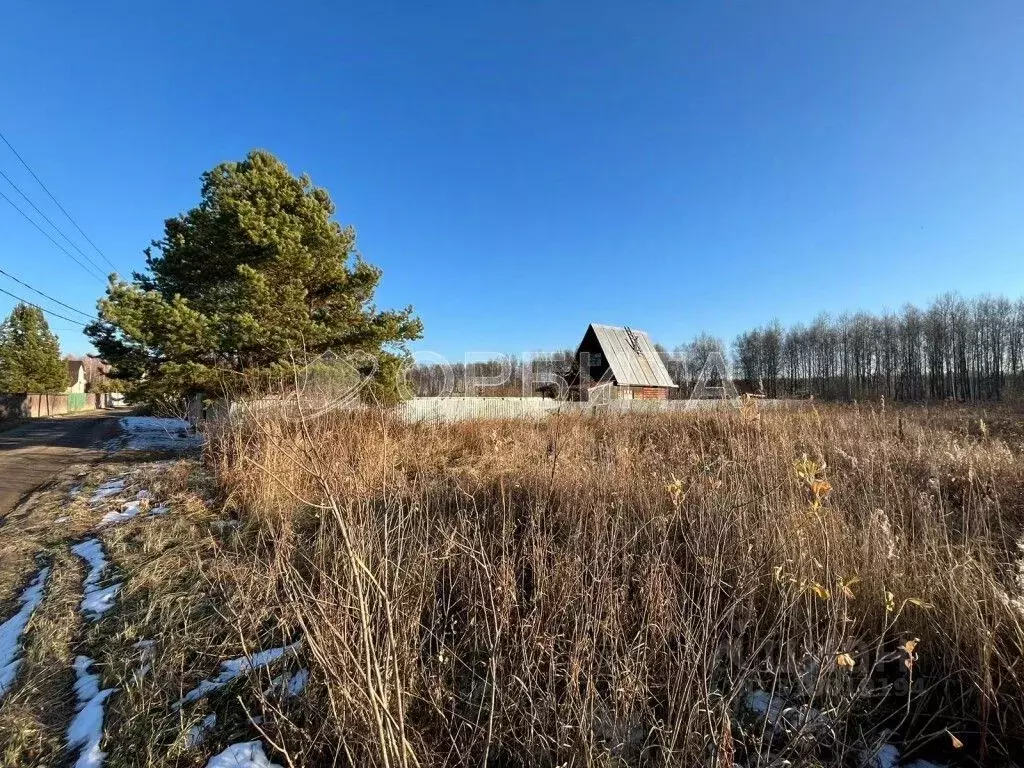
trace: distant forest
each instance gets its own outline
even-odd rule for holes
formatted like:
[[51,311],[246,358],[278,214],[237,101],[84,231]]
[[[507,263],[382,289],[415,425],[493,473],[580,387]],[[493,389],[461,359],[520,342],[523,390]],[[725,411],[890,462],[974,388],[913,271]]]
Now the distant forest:
[[810,395],[831,399],[880,398],[910,401],[947,399],[964,400],[1000,400],[1010,391],[1020,392],[1024,371],[1024,300],[985,296],[969,300],[949,293],[937,299],[925,310],[909,305],[900,312],[877,315],[858,312],[833,319],[822,315],[809,326],[798,325],[785,330],[777,322],[742,334],[734,341],[733,376],[773,397]]
[[[787,329],[777,322],[739,334],[729,350],[721,339],[705,334],[671,349],[655,344],[679,390],[674,396],[688,398],[710,355],[718,352],[741,391],[760,392],[769,397],[814,397],[822,399],[886,399],[906,401],[945,400],[999,400],[1011,393],[1024,394],[1024,297],[1015,301],[1001,297],[986,296],[970,299],[947,293],[923,309],[908,304],[901,311],[876,315],[860,312],[832,317],[822,314],[809,325],[798,324]],[[466,377],[498,376],[511,366],[511,380],[504,386],[469,387],[472,393],[495,395],[522,395],[523,360],[512,358],[471,364],[453,363],[448,370],[455,393],[466,393]],[[408,377],[415,393],[423,397],[445,392],[445,369],[438,365],[417,365]],[[572,350],[560,350],[533,364],[533,379],[543,379],[542,373],[564,374],[571,364]],[[527,387],[527,394],[534,393],[537,387]]]

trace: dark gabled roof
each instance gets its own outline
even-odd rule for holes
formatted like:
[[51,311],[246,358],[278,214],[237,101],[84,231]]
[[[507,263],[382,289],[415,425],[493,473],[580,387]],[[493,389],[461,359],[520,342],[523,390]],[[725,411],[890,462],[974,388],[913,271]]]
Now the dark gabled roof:
[[662,360],[646,332],[640,330],[601,324],[590,324],[588,331],[593,330],[616,383],[625,386],[643,386],[676,388]]

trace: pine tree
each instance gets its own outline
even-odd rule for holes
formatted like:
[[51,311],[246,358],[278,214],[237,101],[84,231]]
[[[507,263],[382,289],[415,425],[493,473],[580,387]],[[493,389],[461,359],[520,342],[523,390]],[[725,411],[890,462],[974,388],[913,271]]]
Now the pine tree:
[[160,401],[197,393],[218,393],[231,373],[244,373],[249,381],[284,371],[295,357],[308,358],[326,352],[371,354],[379,360],[378,371],[393,373],[407,341],[419,338],[423,327],[410,306],[401,311],[378,311],[371,301],[382,272],[362,259],[355,249],[355,231],[334,221],[335,208],[326,190],[313,186],[308,176],[296,177],[270,153],[256,150],[240,162],[226,162],[204,174],[200,205],[165,223],[164,237],[147,250],[147,274],[136,273],[131,284],[113,279],[100,306],[100,319],[86,329],[103,359],[112,364],[114,377],[136,381],[134,400]]
[[68,376],[65,363],[61,360],[58,340],[50,330],[44,315],[39,308],[19,303],[0,327],[0,391],[10,393],[61,393],[68,387]]

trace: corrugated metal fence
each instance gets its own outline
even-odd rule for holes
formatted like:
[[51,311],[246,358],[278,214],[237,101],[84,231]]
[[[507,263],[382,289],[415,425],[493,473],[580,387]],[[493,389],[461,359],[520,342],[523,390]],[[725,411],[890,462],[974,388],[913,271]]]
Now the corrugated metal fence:
[[[509,419],[539,420],[554,414],[571,414],[598,415],[606,413],[651,412],[729,409],[740,407],[738,401],[719,399],[693,400],[610,400],[602,402],[575,402],[536,397],[503,397],[449,396],[445,397],[417,397],[397,405],[394,412],[399,418],[411,423],[444,423],[470,420]],[[322,402],[299,404],[292,398],[264,398],[255,400],[237,401],[226,406],[226,412],[233,415],[250,416],[269,411],[279,411],[301,419],[304,414],[312,417],[337,408],[350,409],[367,407],[350,403],[331,404]],[[771,400],[759,400],[756,407],[768,408],[795,404],[799,401]],[[223,405],[216,409],[219,413]]]
[[[533,397],[522,398],[508,397],[435,397],[431,398],[415,398],[398,405],[395,412],[408,422],[439,423],[466,420],[499,419],[540,419],[552,414],[563,413],[599,414],[604,413],[710,410],[740,407],[736,401],[716,399],[710,400],[611,400],[604,403],[563,401]],[[771,407],[781,401],[760,401],[758,407]]]

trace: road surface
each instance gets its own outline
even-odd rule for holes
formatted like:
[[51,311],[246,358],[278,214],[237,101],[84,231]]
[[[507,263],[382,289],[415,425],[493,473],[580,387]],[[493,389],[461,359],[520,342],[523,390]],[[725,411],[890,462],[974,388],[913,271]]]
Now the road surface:
[[5,517],[27,494],[51,480],[56,474],[70,464],[92,460],[101,456],[103,442],[117,433],[117,419],[125,413],[116,411],[102,411],[59,417],[34,419],[20,426],[0,433],[0,518]]

